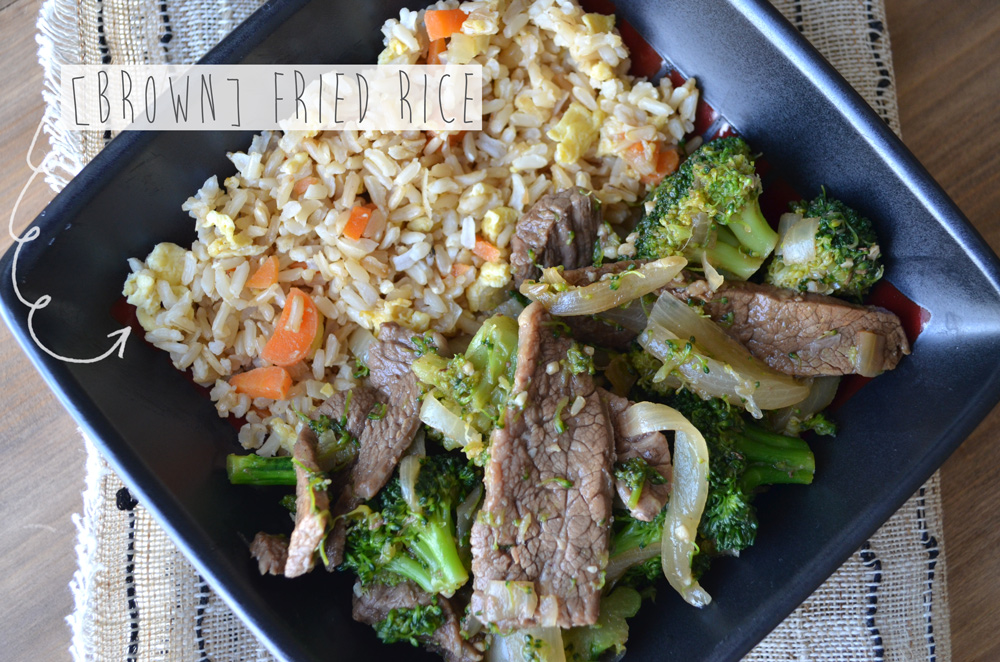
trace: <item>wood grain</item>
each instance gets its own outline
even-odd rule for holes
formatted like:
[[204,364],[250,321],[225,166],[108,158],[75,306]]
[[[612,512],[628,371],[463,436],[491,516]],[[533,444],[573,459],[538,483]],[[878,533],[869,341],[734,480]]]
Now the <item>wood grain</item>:
[[[6,458],[0,473],[0,505],[3,525],[0,540],[0,639],[3,659],[46,661],[68,659],[69,632],[62,619],[73,609],[68,585],[76,565],[72,513],[80,511],[85,455],[73,422],[58,404],[5,328],[0,324],[0,370],[4,419],[0,439]],[[1000,249],[1000,130],[1000,4],[992,0],[966,0],[960,3],[935,0],[886,0],[905,142],[963,210],[994,250]],[[1000,479],[1000,446],[996,442],[1000,411],[996,409],[943,467],[945,534],[954,660],[1000,660]],[[4,221],[30,171],[23,161],[33,132],[42,114],[41,71],[37,63],[34,26],[41,0],[0,0],[0,197]],[[16,226],[22,230],[53,195],[38,181],[24,196]],[[12,240],[4,232],[0,238],[0,251],[6,249]],[[35,153],[44,154],[44,143]]]
[[[887,0],[886,5],[899,95],[902,132],[904,141],[979,230],[994,251],[1000,250],[1000,131],[1000,4],[992,0],[976,0],[958,3],[929,0]],[[1000,480],[1000,446],[997,442],[1000,425],[1000,409],[995,409],[945,464],[942,471],[945,535],[954,659],[958,661],[1000,660]]]
[[[70,634],[63,620],[73,607],[68,585],[76,567],[74,526],[69,515],[81,511],[85,453],[74,423],[59,404],[16,344],[6,326],[0,323],[0,377],[4,423],[0,430],[0,445],[7,459],[0,470],[0,505],[3,534],[0,538],[0,658],[14,660],[67,660]],[[5,227],[19,191],[31,173],[24,161],[31,139],[42,114],[42,73],[37,61],[34,26],[41,2],[37,0],[14,0],[0,8],[0,152],[0,212]],[[42,210],[53,194],[39,177],[25,196],[15,223],[19,232]],[[0,250],[5,252],[12,241],[6,229],[0,235]],[[46,153],[48,144],[43,140],[36,150],[35,164]]]

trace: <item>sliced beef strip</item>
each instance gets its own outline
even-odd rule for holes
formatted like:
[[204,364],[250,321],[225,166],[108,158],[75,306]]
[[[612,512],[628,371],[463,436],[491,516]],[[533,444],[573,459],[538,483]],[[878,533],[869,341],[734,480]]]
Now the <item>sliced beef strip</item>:
[[[652,521],[660,512],[668,501],[671,489],[672,469],[669,446],[666,438],[660,431],[636,436],[626,436],[624,432],[625,423],[624,416],[625,412],[632,403],[628,400],[600,388],[601,394],[607,404],[615,435],[616,463],[621,463],[637,457],[642,458],[665,479],[665,483],[655,485],[647,482],[644,486],[635,508],[629,510],[636,519],[644,521]],[[631,489],[624,483],[615,479],[615,487],[622,501],[627,504],[632,496]]]
[[289,543],[288,538],[283,535],[274,535],[259,531],[254,538],[250,546],[250,554],[257,561],[260,574],[283,575],[287,559]]
[[315,563],[315,553],[326,534],[330,518],[329,508],[330,503],[325,484],[316,484],[315,477],[323,475],[317,461],[317,438],[308,427],[302,426],[292,454],[295,460],[296,486],[296,511],[295,524],[288,546],[288,554],[284,569],[285,577],[295,577],[311,572]]
[[[417,344],[412,339],[421,335],[393,323],[386,323],[380,328],[378,341],[370,347],[367,360],[370,384],[377,389],[363,395],[364,402],[371,402],[367,409],[357,408],[365,413],[358,423],[360,430],[356,431],[348,421],[348,427],[359,443],[357,459],[350,469],[345,486],[340,490],[333,512],[335,520],[334,527],[327,539],[326,550],[330,571],[342,562],[346,530],[344,521],[340,516],[375,496],[388,481],[400,460],[411,444],[419,428],[419,414],[421,389],[411,367],[418,354]],[[448,350],[446,338],[434,333],[430,338],[440,353],[447,355]],[[379,418],[367,418],[376,405],[381,409]],[[343,411],[342,399],[338,408],[334,406],[333,411]],[[355,411],[352,397],[351,414]]]
[[592,263],[598,227],[601,223],[600,209],[589,192],[576,188],[571,188],[544,195],[518,220],[511,242],[511,262],[515,287],[519,287],[524,280],[537,279],[541,273],[536,264],[544,267],[561,266],[567,269],[582,267]]
[[[420,425],[419,417],[421,388],[412,370],[412,364],[419,355],[418,346],[413,340],[422,336],[392,322],[381,325],[377,342],[369,348],[368,361],[370,383],[380,391],[380,401],[386,402],[385,415],[376,420],[368,420],[360,437],[360,448],[357,462],[353,469],[351,482],[355,496],[363,501],[370,499],[387,483],[400,459],[409,447]],[[430,340],[442,355],[448,355],[447,339],[437,333],[430,335]]]
[[883,308],[856,305],[825,295],[802,293],[746,282],[728,282],[706,301],[705,312],[724,327],[728,334],[749,349],[751,353],[778,371],[794,376],[822,376],[856,374],[854,359],[858,351],[861,332],[868,331],[885,340],[877,366],[883,371],[895,368],[902,356],[910,354],[908,341],[897,316]]
[[[686,272],[663,290],[684,301],[692,299],[706,302],[705,312],[733,338],[747,347],[752,354],[780,372],[795,376],[823,376],[855,374],[854,358],[858,350],[860,331],[870,331],[885,340],[880,363],[882,371],[894,369],[901,357],[911,352],[898,316],[882,308],[856,305],[830,296],[798,292],[750,282],[728,281],[716,292],[712,292],[707,283]],[[638,334],[603,320],[598,316],[562,318],[582,342],[624,351]],[[563,276],[572,285],[585,285],[595,282],[604,274],[620,272],[636,262],[627,261],[564,272]]]
[[360,384],[350,391],[337,392],[321,404],[314,412],[314,418],[318,419],[321,416],[326,416],[336,421],[342,421],[346,414],[346,428],[355,439],[360,439],[368,424],[368,415],[379,400],[379,391],[364,384]]
[[[514,404],[505,411],[505,426],[496,430],[492,436],[490,460],[486,468],[484,504],[471,532],[474,582],[471,611],[478,619],[504,629],[541,625],[578,626],[596,623],[608,549],[612,501],[613,430],[604,404],[589,373],[574,374],[563,364],[551,375],[547,365],[565,358],[571,341],[557,336],[542,305],[530,304],[519,317],[518,359],[511,399]],[[509,581],[533,585],[538,605],[515,614],[501,610],[495,595]],[[574,414],[574,401],[581,398],[583,407]],[[559,402],[566,401],[558,419]]]
[[447,662],[477,662],[482,659],[482,653],[461,636],[459,624],[455,609],[450,600],[440,596],[431,596],[409,580],[392,586],[379,584],[363,587],[359,583],[355,583],[353,602],[352,615],[355,620],[369,625],[373,625],[385,619],[392,609],[410,609],[420,606],[430,605],[436,598],[445,620],[429,641],[423,642],[427,648],[442,655]]

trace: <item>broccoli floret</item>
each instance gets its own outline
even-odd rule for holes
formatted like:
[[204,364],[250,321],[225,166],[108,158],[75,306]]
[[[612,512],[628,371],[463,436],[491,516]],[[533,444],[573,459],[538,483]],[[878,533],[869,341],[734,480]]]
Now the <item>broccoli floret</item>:
[[652,485],[663,484],[667,482],[665,478],[643,458],[637,456],[626,461],[615,465],[614,470],[615,478],[625,484],[629,489],[630,498],[626,504],[629,509],[634,509],[640,500],[643,488],[647,481]]
[[825,190],[811,202],[800,201],[791,205],[792,215],[782,218],[783,233],[767,271],[766,282],[776,286],[800,291],[834,295],[860,301],[883,275],[883,268],[880,262],[880,247],[871,221],[838,200],[828,197]]
[[226,465],[228,477],[231,484],[250,485],[296,485],[296,475],[292,457],[288,456],[272,457],[264,457],[253,454],[245,455],[229,454],[226,460]]
[[746,421],[740,412],[721,399],[703,400],[695,394],[682,390],[673,394],[666,402],[683,414],[704,436],[709,450],[710,466],[708,499],[699,528],[701,552],[709,554],[733,554],[753,544],[757,530],[757,516],[752,501],[759,487],[783,483],[806,484],[812,483],[815,467],[814,456],[807,443],[800,439],[776,434]]
[[430,641],[437,630],[446,621],[436,596],[431,604],[418,606],[413,608],[394,608],[390,610],[384,619],[374,624],[374,628],[379,639],[385,643],[393,643],[407,641],[414,646],[418,646],[423,642]]
[[798,435],[806,431],[811,431],[816,434],[822,436],[836,436],[836,424],[828,419],[822,412],[808,416],[801,420],[795,416],[791,417],[782,432],[786,434],[791,434]]
[[727,137],[707,143],[694,152],[674,174],[664,179],[651,193],[645,203],[647,213],[638,225],[637,256],[642,259],[656,259],[674,255],[684,255],[691,263],[702,264],[705,259],[714,267],[744,281],[760,268],[775,246],[778,236],[762,216],[758,201],[761,190],[760,180],[754,170],[754,158],[746,142],[738,137]]
[[448,454],[423,457],[415,487],[417,510],[411,509],[404,495],[398,476],[388,483],[373,501],[348,515],[348,529],[343,567],[355,571],[363,586],[376,582],[391,584],[403,578],[412,580],[429,593],[451,595],[468,580],[469,575],[459,553],[454,511],[482,480],[478,470],[459,457]]
[[321,469],[325,471],[335,472],[349,465],[356,457],[359,445],[358,441],[347,428],[347,414],[351,400],[352,391],[345,400],[344,411],[340,419],[334,419],[324,414],[313,420],[301,412],[296,411],[299,418],[309,426],[317,438],[317,462]]
[[[421,382],[434,388],[433,393],[444,406],[467,422],[485,438],[501,422],[513,381],[517,349],[517,322],[501,314],[488,318],[473,338],[465,352],[447,360],[434,352],[426,353],[414,362],[413,371]],[[460,440],[449,440],[451,448],[458,447]]]
[[635,342],[625,355],[628,364],[636,379],[636,386],[644,392],[664,398],[670,397],[676,389],[672,387],[665,381],[655,381],[655,377],[663,365],[661,361],[647,352],[636,343]]
[[614,649],[612,654],[616,660],[625,652],[629,629],[626,619],[636,616],[641,604],[640,593],[630,587],[619,586],[610,594],[602,598],[597,622],[591,626],[570,628],[562,634],[567,662],[595,662],[604,658],[605,652]]

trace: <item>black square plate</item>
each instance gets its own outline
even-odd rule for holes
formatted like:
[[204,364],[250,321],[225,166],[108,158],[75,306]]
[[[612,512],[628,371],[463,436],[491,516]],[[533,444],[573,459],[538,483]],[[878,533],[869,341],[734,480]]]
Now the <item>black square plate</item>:
[[[762,496],[760,539],[740,560],[716,563],[705,584],[716,600],[704,611],[687,607],[667,589],[634,621],[628,656],[630,660],[736,660],[777,625],[921,485],[987,413],[1000,396],[1000,298],[998,261],[953,203],[866,104],[765,0],[673,0],[661,3],[619,2],[618,13],[683,72],[697,77],[706,97],[795,188],[810,197],[823,184],[874,220],[886,254],[887,279],[931,316],[912,353],[898,368],[867,385],[837,413],[841,432],[833,442],[816,443],[818,476],[811,488],[778,490]],[[3,259],[0,292],[5,320],[56,394],[200,571],[278,656],[296,660],[431,658],[403,644],[385,650],[370,630],[350,618],[350,578],[321,571],[295,581],[259,576],[247,553],[245,540],[287,518],[268,491],[229,487],[223,458],[236,447],[233,429],[158,350],[132,338],[123,356],[91,364],[64,363],[41,351],[28,334],[27,312],[12,287],[13,248]],[[193,225],[179,205],[212,174],[234,171],[224,153],[247,147],[250,133],[127,134],[113,140],[34,222],[41,238],[23,245],[17,264],[17,286],[28,301],[50,294],[52,303],[34,314],[34,328],[43,345],[67,357],[97,356],[109,347],[107,335],[121,327],[111,315],[127,272],[126,258],[145,255],[156,242],[191,243]],[[381,46],[380,24],[408,3],[401,0],[374,2],[278,0],[268,3],[207,56],[206,62],[359,63],[374,61]]]

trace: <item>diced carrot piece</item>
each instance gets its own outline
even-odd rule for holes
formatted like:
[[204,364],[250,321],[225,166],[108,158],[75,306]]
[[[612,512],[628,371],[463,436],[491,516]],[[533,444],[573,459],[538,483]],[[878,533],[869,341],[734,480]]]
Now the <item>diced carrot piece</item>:
[[279,263],[277,257],[273,255],[264,260],[250,278],[246,281],[246,285],[253,289],[265,289],[276,283],[278,278]]
[[293,193],[296,195],[301,195],[305,193],[309,186],[315,184],[319,184],[321,180],[319,178],[312,176],[307,176],[297,181],[293,188]]
[[643,141],[638,141],[630,145],[623,153],[623,157],[637,174],[641,177],[645,177],[652,174],[656,156],[656,144]]
[[271,336],[261,352],[261,357],[277,366],[290,366],[306,358],[309,354],[317,333],[320,315],[312,299],[302,291],[291,287],[284,307]]
[[475,254],[485,261],[490,262],[498,262],[501,258],[501,253],[499,249],[491,243],[477,235],[473,252]]
[[471,265],[460,263],[454,263],[451,268],[451,275],[456,278],[459,278],[465,275],[468,271],[472,269]]
[[437,65],[441,64],[440,56],[447,48],[446,43],[444,39],[439,39],[430,42],[426,63],[429,65]]
[[651,185],[657,184],[665,177],[674,173],[680,165],[680,157],[677,149],[673,147],[669,147],[661,149],[657,145],[654,173],[642,177],[641,180],[644,184]]
[[268,398],[277,400],[286,399],[292,386],[292,379],[290,375],[284,368],[277,366],[270,366],[253,369],[230,377],[229,382],[238,392],[248,395],[252,398]]
[[352,208],[349,219],[343,230],[343,234],[351,239],[356,240],[360,239],[364,232],[375,208],[374,204],[360,206],[356,206]]
[[434,41],[448,37],[454,33],[459,32],[468,16],[465,12],[459,9],[447,9],[445,10],[429,10],[425,12],[424,21],[428,37],[430,41]]

